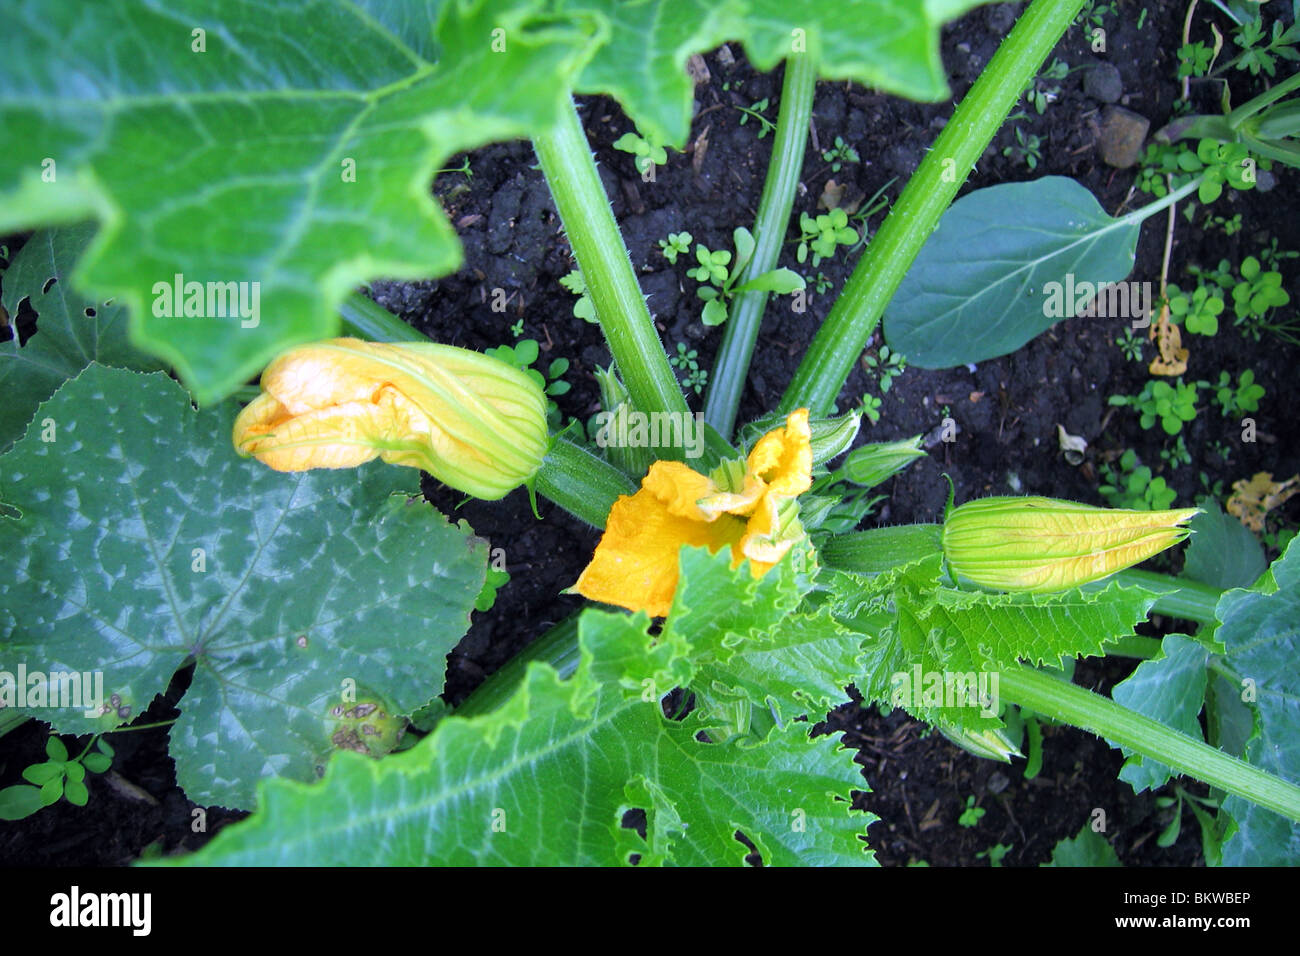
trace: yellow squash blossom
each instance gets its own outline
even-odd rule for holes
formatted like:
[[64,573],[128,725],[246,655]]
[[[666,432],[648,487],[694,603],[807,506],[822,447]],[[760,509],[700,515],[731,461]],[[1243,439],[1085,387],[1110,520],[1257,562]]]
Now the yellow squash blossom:
[[724,466],[709,478],[676,461],[655,461],[636,495],[619,497],[611,510],[602,540],[573,590],[588,598],[661,617],[668,614],[677,583],[679,551],[683,545],[704,546],[715,552],[729,546],[734,568],[748,558],[753,577],[759,577],[777,563],[802,533],[793,500],[810,487],[812,460],[808,409],[793,411],[784,427],[768,432],[755,444],[741,470],[739,461]]
[[974,500],[952,510],[944,520],[943,549],[950,566],[961,576],[977,584],[1004,591],[1044,592],[1063,590],[1093,581],[1147,559],[1184,539],[1189,532],[1184,526],[1200,509],[1153,511],[1109,509],[1053,498],[1000,496]]
[[236,419],[232,437],[236,450],[280,471],[354,467],[378,457],[389,463],[420,468],[454,488],[483,499],[499,499],[536,473],[547,450],[546,400],[541,388],[521,371],[495,358],[465,349],[429,343],[388,344],[341,338],[287,350],[268,366],[261,379],[263,391]]

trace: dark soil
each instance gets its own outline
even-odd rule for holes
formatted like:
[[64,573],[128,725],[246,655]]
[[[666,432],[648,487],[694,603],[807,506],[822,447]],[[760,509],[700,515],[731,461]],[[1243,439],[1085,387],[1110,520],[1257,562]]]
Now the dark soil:
[[[1268,471],[1282,479],[1300,470],[1296,417],[1286,413],[1298,350],[1267,337],[1259,344],[1242,338],[1227,321],[1212,343],[1194,336],[1188,380],[1251,368],[1268,392],[1257,415],[1259,443],[1242,444],[1238,425],[1208,406],[1184,432],[1193,463],[1171,472],[1159,458],[1165,435],[1142,431],[1132,410],[1107,407],[1108,396],[1139,392],[1155,350],[1148,344],[1142,364],[1128,361],[1114,344],[1123,319],[1066,320],[1013,355],[969,369],[905,372],[886,396],[879,425],[864,428],[860,441],[888,440],[932,432],[949,409],[961,433],[882,488],[890,496],[869,524],[939,520],[951,475],[958,500],[1023,491],[1098,503],[1099,466],[1131,447],[1189,503],[1208,487]],[[972,757],[904,715],[848,703],[832,712],[827,725],[858,751],[867,787],[854,804],[881,817],[868,833],[884,864],[988,865],[980,854],[999,843],[1012,846],[1002,865],[1035,865],[1048,859],[1057,840],[1076,835],[1097,807],[1106,811],[1108,837],[1126,865],[1202,864],[1199,832],[1189,813],[1174,847],[1156,846],[1170,814],[1116,779],[1123,758],[1098,738],[1069,728],[1045,727],[1045,762],[1036,779],[1025,781],[1022,761],[1008,766]],[[557,281],[573,268],[567,243],[529,144],[506,142],[471,153],[472,177],[445,172],[434,186],[466,248],[462,270],[434,282],[374,283],[372,296],[437,341],[479,349],[514,341],[513,322],[541,343],[543,359],[569,358],[571,391],[557,400],[562,412],[583,421],[600,409],[594,370],[611,362],[598,329],[571,316],[574,299]],[[612,142],[633,127],[611,100],[584,99],[580,108],[606,188],[669,354],[682,341],[710,368],[722,335],[701,325],[688,262],[666,263],[656,241],[684,229],[711,248],[729,248],[732,229],[753,222],[771,144],[737,108],[770,97],[775,120],[782,77],[756,74],[733,48],[734,59],[710,53],[689,145],[646,183]],[[1052,174],[1075,177],[1113,214],[1140,206],[1148,197],[1131,189],[1136,171],[1105,167],[1097,154],[1101,105],[1083,93],[1086,70],[1105,61],[1118,67],[1125,91],[1120,103],[1163,126],[1180,91],[1173,77],[1184,9],[1178,4],[1146,4],[1145,26],[1136,27],[1143,5],[1125,1],[1107,22],[1109,52],[1094,55],[1080,27],[1071,28],[1056,52],[1073,69],[1042,116],[1029,107],[1020,128],[1043,139],[1042,160],[1034,172],[1001,152],[1015,141],[1008,125],[990,147],[965,190]],[[578,609],[581,600],[557,593],[578,578],[599,535],[543,499],[538,523],[522,491],[499,503],[469,502],[425,479],[427,497],[503,549],[513,579],[450,656],[445,697],[453,705],[545,629]],[[826,148],[838,135],[856,148],[862,160],[833,173],[816,148],[808,150],[795,211],[813,214],[828,178],[868,197],[897,177],[888,194],[896,195],[1014,20],[1017,3],[979,8],[944,32],[944,55],[955,96],[950,103],[914,104],[842,83],[819,84],[814,111],[814,143]],[[163,730],[116,736],[117,772],[157,801],[141,803],[92,778],[90,807],[54,806],[19,824],[0,823],[0,862],[123,864],[152,844],[167,853],[195,847],[206,837],[191,831],[192,807],[176,787]],[[1300,249],[1300,223],[1290,197],[1293,172],[1282,169],[1273,192],[1231,193],[1214,212],[1242,213],[1246,228],[1232,237],[1178,220],[1169,279],[1179,282],[1188,264],[1236,263],[1275,236],[1281,249]],[[740,411],[743,422],[773,407],[857,257],[841,255],[819,267],[835,288],[813,297],[806,313],[770,307]],[[0,784],[40,757],[44,727],[30,723],[0,742]],[[1132,279],[1159,282],[1165,219],[1159,215],[1144,228]],[[1106,692],[1132,669],[1131,661],[1082,661],[1076,680]],[[1066,464],[1057,446],[1057,424],[1088,440],[1088,458],[1078,467]],[[860,366],[842,396],[843,408],[877,387]],[[988,812],[975,828],[956,824],[970,795]],[[214,810],[208,816],[208,835],[235,815]],[[162,720],[176,712],[159,702],[142,720]],[[797,266],[791,242],[780,264],[815,274]],[[505,313],[492,310],[497,288],[507,296]],[[1295,526],[1299,501],[1291,502],[1285,524]],[[1229,458],[1209,452],[1213,442],[1224,442]],[[1289,288],[1300,268],[1283,266]],[[1211,94],[1197,108],[1214,111]]]

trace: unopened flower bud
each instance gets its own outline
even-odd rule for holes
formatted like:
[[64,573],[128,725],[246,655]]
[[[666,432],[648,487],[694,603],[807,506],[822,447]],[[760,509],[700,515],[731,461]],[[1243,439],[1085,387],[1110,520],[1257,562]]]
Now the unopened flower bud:
[[1005,591],[1046,592],[1064,590],[1093,581],[1140,562],[1183,540],[1189,532],[1183,525],[1200,509],[1149,511],[1108,509],[1044,497],[990,497],[966,503],[950,511],[943,525],[943,549],[950,566],[959,575],[979,585]]
[[546,401],[541,388],[521,371],[493,357],[461,348],[429,343],[377,343],[341,338],[289,350],[270,363],[261,378],[263,393],[241,412],[234,425],[233,440],[237,450],[281,471],[354,467],[378,457],[389,463],[420,468],[452,487],[481,499],[498,499],[527,480],[539,469],[547,449]]

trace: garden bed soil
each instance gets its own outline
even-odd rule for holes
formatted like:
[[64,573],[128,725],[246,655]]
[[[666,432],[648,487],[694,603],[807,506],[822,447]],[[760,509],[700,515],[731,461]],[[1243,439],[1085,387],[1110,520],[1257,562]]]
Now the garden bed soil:
[[[1208,407],[1184,432],[1193,463],[1172,472],[1159,461],[1164,436],[1140,430],[1134,411],[1108,407],[1110,394],[1135,394],[1147,379],[1145,364],[1127,360],[1114,343],[1124,319],[1066,320],[1012,355],[971,368],[904,372],[884,399],[880,423],[863,427],[862,442],[932,434],[948,410],[961,432],[882,488],[889,496],[867,525],[939,521],[952,477],[958,502],[988,494],[1033,493],[1097,503],[1101,464],[1131,447],[1190,504],[1205,488],[1268,470],[1280,479],[1300,471],[1296,416],[1288,413],[1298,349],[1269,338],[1253,343],[1228,326],[1205,348],[1192,341],[1189,380],[1251,368],[1268,392],[1257,416],[1259,442],[1243,445],[1237,425]],[[858,752],[864,780],[853,804],[882,818],[869,828],[870,843],[882,864],[987,865],[989,847],[1009,844],[1002,866],[1046,862],[1057,840],[1076,835],[1098,807],[1106,811],[1108,839],[1127,865],[1202,864],[1199,832],[1189,814],[1173,847],[1156,845],[1171,813],[1116,779],[1123,757],[1100,739],[1071,728],[1046,726],[1044,768],[1026,781],[1021,760],[1009,765],[974,758],[904,714],[845,702],[822,724]],[[611,363],[598,328],[572,317],[574,298],[557,281],[574,267],[559,220],[528,143],[495,144],[469,154],[472,176],[445,172],[434,186],[466,249],[460,271],[432,282],[374,282],[372,297],[436,340],[477,350],[513,342],[513,323],[541,343],[543,360],[569,358],[571,391],[557,399],[563,413],[585,422],[600,406],[594,371]],[[755,73],[732,47],[707,54],[690,145],[644,182],[613,141],[632,127],[614,102],[581,99],[580,111],[634,264],[667,350],[682,342],[710,369],[722,332],[702,327],[686,260],[669,266],[656,241],[684,229],[712,249],[729,248],[734,227],[753,223],[772,142],[738,109],[768,97],[775,117],[782,75]],[[1136,171],[1110,168],[1098,156],[1102,104],[1085,93],[1086,71],[1105,62],[1119,68],[1123,105],[1161,126],[1180,90],[1173,78],[1183,16],[1182,5],[1125,3],[1107,21],[1107,53],[1094,53],[1080,26],[1071,29],[1055,52],[1073,68],[1041,116],[1030,107],[1020,126],[1043,140],[1042,159],[1034,172],[1001,151],[1015,141],[1008,125],[994,141],[963,191],[1050,174],[1075,177],[1112,215],[1138,207],[1149,198],[1131,189]],[[449,657],[445,698],[453,705],[544,630],[579,609],[582,599],[564,594],[589,559],[599,534],[543,499],[538,522],[522,490],[497,503],[469,501],[425,478],[426,496],[504,550],[512,579]],[[0,823],[0,863],[122,865],[150,852],[192,850],[240,813],[210,808],[204,833],[194,832],[194,808],[176,787],[164,729],[117,735],[113,782],[91,777],[91,802],[84,810],[61,803],[19,823]],[[979,8],[944,31],[943,52],[955,95],[950,103],[915,104],[843,83],[819,83],[813,116],[816,142],[824,148],[840,135],[862,158],[834,173],[815,148],[807,152],[795,212],[813,213],[829,178],[866,197],[887,185],[895,197],[1015,19],[1016,3]],[[1282,249],[1300,249],[1300,221],[1290,197],[1293,172],[1281,169],[1274,192],[1229,193],[1214,211],[1243,214],[1244,229],[1230,237],[1177,219],[1170,278],[1176,281],[1189,263],[1237,262],[1274,236]],[[750,420],[774,406],[856,258],[841,255],[819,267],[835,288],[812,298],[805,313],[769,304],[739,418]],[[2,739],[0,773],[7,780],[42,755],[44,726],[31,722]],[[1161,214],[1143,227],[1133,279],[1159,282],[1166,219]],[[1076,680],[1104,692],[1130,672],[1132,661],[1082,661]],[[1057,425],[1089,442],[1084,464],[1068,465],[1057,448]],[[187,674],[140,721],[172,718]],[[859,365],[841,398],[845,408],[875,385]],[[969,795],[987,812],[974,828],[957,825]],[[496,288],[508,299],[505,313],[492,310]],[[799,269],[790,243],[780,264]],[[1226,460],[1208,450],[1215,441],[1231,449]],[[1199,110],[1215,109],[1208,90]]]

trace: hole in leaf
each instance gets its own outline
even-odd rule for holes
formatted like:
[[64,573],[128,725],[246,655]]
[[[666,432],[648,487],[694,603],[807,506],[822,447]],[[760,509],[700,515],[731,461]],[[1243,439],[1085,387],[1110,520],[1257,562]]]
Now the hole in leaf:
[[744,859],[747,865],[761,868],[764,864],[761,856],[754,844],[742,831],[737,831],[733,834],[735,839],[750,850]]
[[57,277],[52,276],[46,280],[42,287],[42,295],[48,295],[51,289],[58,281]]
[[95,309],[92,307],[88,307],[84,309],[84,313],[87,318],[94,318],[97,314]]
[[696,705],[695,694],[684,688],[675,688],[661,700],[661,706],[665,717],[671,720],[680,721],[685,719],[694,709]]

